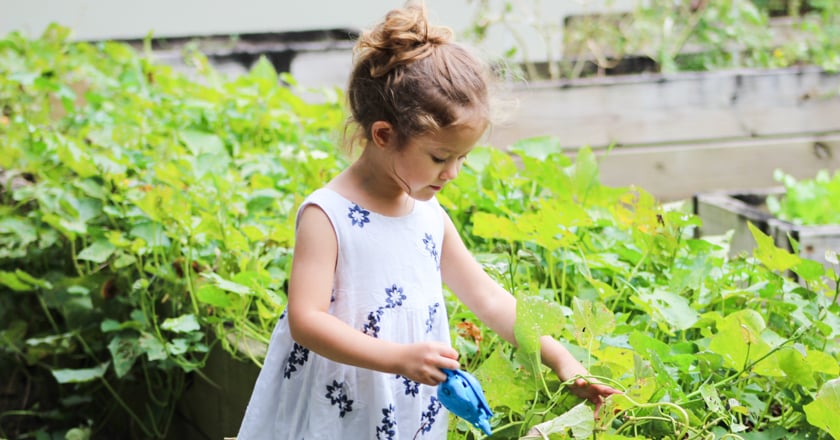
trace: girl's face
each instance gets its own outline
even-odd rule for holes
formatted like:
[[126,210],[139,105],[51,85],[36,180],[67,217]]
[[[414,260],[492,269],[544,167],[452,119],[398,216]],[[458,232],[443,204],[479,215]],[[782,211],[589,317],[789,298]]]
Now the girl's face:
[[437,132],[413,138],[402,148],[394,151],[394,171],[398,180],[402,181],[411,197],[418,200],[429,200],[442,189],[446,184],[457,176],[465,159],[486,130],[486,124],[481,121],[472,121],[469,123],[445,128]]

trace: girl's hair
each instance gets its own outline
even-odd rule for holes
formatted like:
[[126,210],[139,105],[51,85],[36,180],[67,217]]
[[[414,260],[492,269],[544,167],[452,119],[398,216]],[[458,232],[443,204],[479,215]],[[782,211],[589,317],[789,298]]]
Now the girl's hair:
[[448,28],[429,24],[424,4],[410,3],[403,8],[390,11],[382,22],[372,29],[361,33],[354,49],[354,65],[347,89],[347,95],[351,114],[347,126],[351,133],[349,146],[372,139],[371,126],[375,121],[384,121],[391,124],[395,132],[397,145],[402,145],[411,137],[428,133],[464,122],[477,120],[489,123],[490,113],[488,91],[489,67],[459,44],[454,43],[453,32]]

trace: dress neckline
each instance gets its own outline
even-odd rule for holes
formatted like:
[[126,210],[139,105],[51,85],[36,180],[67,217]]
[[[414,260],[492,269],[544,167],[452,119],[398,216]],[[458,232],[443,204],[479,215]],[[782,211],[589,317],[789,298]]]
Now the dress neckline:
[[412,199],[413,203],[411,210],[406,214],[399,216],[386,215],[370,209],[348,198],[334,189],[326,187],[322,187],[321,190],[328,192],[345,201],[351,203],[368,212],[371,214],[381,218],[397,220],[410,218],[417,213],[418,203],[424,203],[416,199]]

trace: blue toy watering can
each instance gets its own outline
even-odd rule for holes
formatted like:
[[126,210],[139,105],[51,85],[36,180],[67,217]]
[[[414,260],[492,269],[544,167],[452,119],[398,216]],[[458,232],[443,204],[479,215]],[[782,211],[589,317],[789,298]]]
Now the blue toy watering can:
[[481,387],[475,377],[466,372],[459,370],[442,369],[447,375],[447,379],[438,385],[437,396],[444,406],[455,415],[464,419],[483,431],[488,437],[492,433],[489,421],[493,414],[489,407]]

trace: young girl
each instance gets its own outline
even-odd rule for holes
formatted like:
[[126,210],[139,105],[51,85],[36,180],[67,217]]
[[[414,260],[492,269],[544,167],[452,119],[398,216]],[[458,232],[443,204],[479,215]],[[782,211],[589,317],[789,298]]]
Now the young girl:
[[[466,248],[448,215],[439,205],[434,196],[458,174],[465,158],[490,125],[486,67],[453,40],[449,29],[429,25],[422,4],[391,11],[379,25],[359,37],[347,93],[357,140],[363,147],[359,159],[324,187],[311,194],[299,209],[287,309],[278,322],[239,433],[238,439],[446,439],[448,414],[437,399],[435,386],[447,378],[442,369],[459,369],[458,353],[451,347],[442,284],[446,284],[455,295],[495,332],[514,344],[515,299],[487,275]],[[542,359],[563,381],[588,372],[558,341],[546,336],[542,338]],[[571,391],[599,407],[605,397],[618,391],[607,386],[578,379]]]

